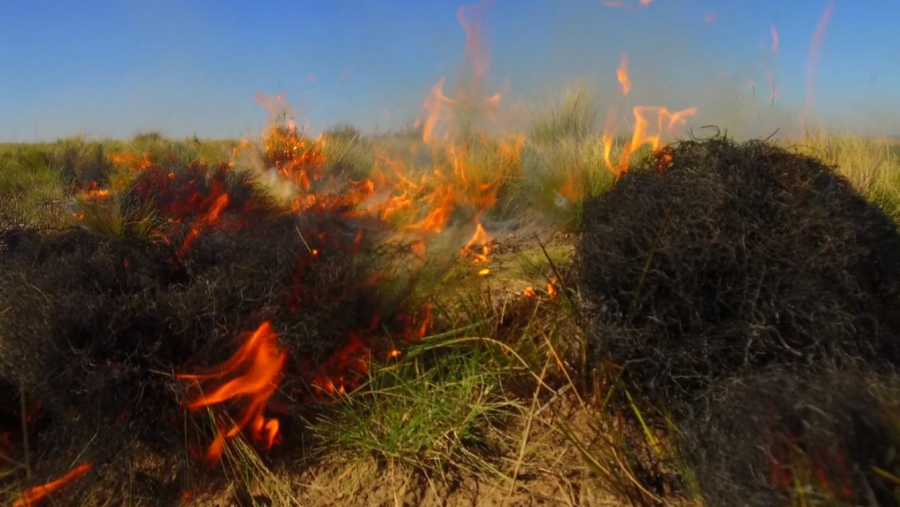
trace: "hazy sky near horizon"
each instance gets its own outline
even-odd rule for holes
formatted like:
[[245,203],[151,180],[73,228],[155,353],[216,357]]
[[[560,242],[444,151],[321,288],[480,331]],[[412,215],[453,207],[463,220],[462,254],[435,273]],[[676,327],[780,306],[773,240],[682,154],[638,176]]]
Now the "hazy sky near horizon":
[[[347,121],[367,131],[396,128],[424,116],[422,103],[439,78],[457,76],[466,36],[456,16],[457,8],[472,2],[441,0],[271,0],[267,3],[205,0],[95,0],[84,2],[6,0],[0,4],[0,141],[49,140],[82,132],[92,137],[128,137],[139,131],[158,130],[169,136],[234,137],[253,135],[267,123],[267,113],[254,99],[255,93],[285,93],[300,122],[316,130]],[[697,105],[699,111],[689,127],[711,124],[760,136],[796,126],[804,104],[810,100],[807,82],[812,40],[830,0],[656,0],[643,7],[638,0],[621,0],[623,7],[608,7],[603,0],[494,0],[486,10],[484,26],[492,58],[486,89],[490,92],[504,89],[503,104],[510,109],[510,129],[573,82],[582,82],[597,97],[601,122],[619,95],[616,72],[622,53],[626,53],[634,90],[620,104],[625,121],[633,105],[660,105],[675,110]],[[900,135],[900,32],[894,27],[900,15],[900,0],[834,1],[817,60],[814,109],[820,121],[872,135]],[[775,84],[774,106],[767,74]],[[773,27],[777,34],[777,52],[773,47]]]

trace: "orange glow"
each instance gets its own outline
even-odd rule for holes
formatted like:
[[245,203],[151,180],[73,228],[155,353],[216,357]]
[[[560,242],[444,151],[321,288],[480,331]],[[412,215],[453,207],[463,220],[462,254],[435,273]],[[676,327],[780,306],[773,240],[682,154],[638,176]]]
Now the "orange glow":
[[547,286],[547,291],[548,295],[553,296],[555,296],[557,293],[553,282],[549,282]]
[[523,296],[528,297],[534,297],[536,293],[535,292],[534,288],[530,286],[527,286],[523,291]]
[[[452,99],[444,92],[446,76],[442,77],[434,86],[423,105],[426,114],[422,138],[425,143],[433,146],[437,142],[448,141],[455,126],[468,125],[478,115],[494,120],[502,98],[501,91],[488,96],[484,91],[484,82],[491,66],[491,54],[482,30],[482,20],[485,8],[493,4],[493,0],[484,0],[478,4],[460,7],[457,11],[457,19],[465,33],[465,42],[462,71],[457,91]],[[461,121],[461,125],[452,125],[457,120]]]
[[622,54],[619,68],[617,70],[617,75],[619,83],[620,83],[623,95],[628,95],[631,89],[631,84],[628,73],[627,68],[627,57],[624,52]]
[[485,277],[489,275],[490,273],[490,269],[482,269],[478,271],[478,276],[483,277]]
[[177,253],[177,257],[183,257],[191,245],[199,235],[202,228],[208,227],[216,222],[224,209],[226,208],[229,202],[229,197],[227,193],[216,196],[214,192],[210,197],[203,201],[200,206],[201,209],[207,208],[207,210],[196,223],[192,226],[190,231]]
[[[634,132],[630,141],[626,142],[620,155],[618,163],[611,167],[618,177],[627,171],[631,154],[639,147],[645,144],[649,144],[653,150],[659,149],[663,134],[672,132],[677,126],[684,125],[688,118],[696,114],[697,108],[693,107],[671,113],[667,108],[661,107],[638,106],[633,109],[635,120]],[[650,118],[655,116],[655,122]]]
[[152,166],[153,162],[148,153],[144,153],[139,157],[136,153],[128,152],[118,152],[108,154],[107,157],[117,169],[126,170],[133,172],[138,172],[146,169]]
[[464,250],[474,249],[481,247],[482,254],[475,254],[475,259],[474,263],[487,262],[487,255],[490,250],[488,245],[491,243],[491,237],[486,232],[482,225],[479,222],[476,227],[476,230],[469,242],[465,245]]
[[60,489],[69,482],[83,475],[93,467],[92,463],[88,462],[80,465],[71,470],[62,477],[58,479],[42,485],[34,487],[23,493],[12,503],[13,507],[32,507],[51,493]]
[[[621,0],[602,0],[604,4],[609,7],[619,8],[620,7],[624,7],[627,5],[625,1]],[[639,3],[642,6],[647,6],[655,0],[640,0]]]
[[321,392],[329,395],[346,394],[347,390],[355,388],[362,376],[368,372],[371,355],[370,350],[363,341],[359,334],[353,332],[345,345],[336,351],[324,362],[315,375],[311,386]]
[[433,323],[432,318],[432,305],[429,303],[425,303],[425,315],[414,337],[420,339],[424,337],[427,333]]
[[221,383],[186,404],[188,410],[197,410],[229,401],[239,397],[249,397],[249,402],[233,426],[226,433],[217,422],[218,430],[216,438],[209,448],[207,454],[208,461],[213,464],[220,462],[225,441],[238,435],[246,426],[250,426],[253,441],[260,444],[265,449],[269,449],[280,440],[278,419],[266,419],[263,414],[269,398],[275,393],[282,378],[282,370],[288,353],[284,350],[279,348],[277,337],[269,322],[264,322],[247,339],[232,357],[205,374],[182,374],[175,377],[180,380],[213,380]]

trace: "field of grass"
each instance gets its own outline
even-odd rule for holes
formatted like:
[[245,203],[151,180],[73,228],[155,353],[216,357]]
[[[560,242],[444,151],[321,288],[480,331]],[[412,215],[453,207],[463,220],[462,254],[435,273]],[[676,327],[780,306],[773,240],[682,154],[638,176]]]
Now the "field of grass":
[[[537,120],[529,133],[503,137],[474,136],[434,148],[414,133],[367,139],[348,125],[329,130],[320,146],[323,175],[341,175],[332,179],[294,171],[287,180],[267,171],[266,162],[239,141],[170,140],[152,132],[126,140],[65,139],[49,144],[0,145],[0,230],[37,228],[45,233],[80,226],[98,234],[157,240],[165,222],[150,209],[131,206],[119,196],[135,181],[143,166],[227,162],[250,173],[253,181],[276,199],[304,210],[303,197],[317,193],[348,193],[360,179],[391,187],[404,197],[379,210],[396,230],[414,230],[428,210],[437,209],[443,192],[453,193],[453,227],[447,227],[428,247],[450,252],[450,262],[417,287],[415,300],[428,302],[435,324],[387,358],[372,357],[362,382],[283,419],[284,446],[262,451],[241,438],[228,441],[219,466],[211,471],[184,447],[194,473],[178,478],[184,505],[539,505],[705,505],[705,494],[678,448],[671,443],[679,428],[651,422],[635,388],[618,382],[616,369],[589,361],[582,296],[571,280],[584,200],[610,190],[616,179],[604,165],[602,139],[593,129],[592,105],[577,93]],[[900,225],[900,143],[822,131],[778,143],[831,164],[868,199]],[[15,441],[8,458],[0,446],[0,503],[14,502],[24,490],[57,477],[32,477],[39,456],[31,456]],[[456,255],[478,222],[494,236],[487,259],[475,265],[469,255]],[[145,503],[127,489],[81,491],[83,505],[134,505]],[[793,484],[795,505],[827,504],[814,482]],[[283,151],[286,162],[299,155],[291,144],[266,147],[269,155]],[[68,506],[63,489],[54,498]],[[609,402],[624,395],[625,405]],[[487,266],[489,276],[475,274]],[[291,190],[306,185],[306,193]]]

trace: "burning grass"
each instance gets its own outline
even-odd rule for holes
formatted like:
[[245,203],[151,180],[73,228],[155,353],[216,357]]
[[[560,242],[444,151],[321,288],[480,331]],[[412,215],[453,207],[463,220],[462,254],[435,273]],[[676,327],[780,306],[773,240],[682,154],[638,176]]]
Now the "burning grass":
[[[114,169],[90,185],[76,186],[75,227],[56,230],[6,228],[0,236],[0,472],[9,503],[67,476],[55,494],[102,505],[111,496],[146,505],[215,502],[215,491],[228,491],[229,501],[293,504],[313,493],[295,480],[322,464],[349,457],[355,466],[406,472],[433,498],[467,494],[488,484],[501,497],[590,505],[610,500],[651,505],[693,498],[715,504],[745,490],[788,498],[766,475],[730,489],[721,486],[766,455],[724,451],[759,436],[725,417],[765,378],[759,367],[778,363],[798,385],[796,397],[757,397],[768,408],[812,404],[832,417],[810,422],[819,433],[853,439],[861,431],[828,425],[855,410],[823,399],[810,379],[839,362],[891,360],[891,305],[864,290],[891,292],[891,256],[883,253],[877,273],[866,259],[882,250],[872,238],[895,243],[892,224],[820,163],[761,144],[735,145],[727,141],[689,142],[659,151],[617,181],[603,166],[604,141],[553,117],[541,133],[561,139],[472,136],[445,145],[406,139],[392,147],[339,130],[313,139],[289,128],[273,129],[263,145],[240,145],[227,163],[149,152],[109,152]],[[570,259],[574,237],[556,233],[551,244],[534,244],[528,231],[572,227],[581,220],[580,200],[609,191],[588,206],[579,258]],[[729,309],[743,286],[755,288],[753,320],[743,327],[721,316],[711,328],[703,327],[712,310]],[[864,399],[878,444],[891,449],[889,412]],[[892,460],[852,456],[863,467],[876,463],[887,475],[855,474],[889,493]],[[770,430],[781,435],[791,410],[766,408]],[[623,377],[588,375],[593,365],[625,364]],[[702,418],[679,417],[666,427],[656,415],[687,407]],[[816,470],[792,469],[816,492]],[[636,355],[666,360],[652,366],[628,361]],[[700,368],[695,382],[684,384],[684,369]],[[745,355],[746,329],[759,330]],[[695,348],[697,336],[723,347]],[[771,322],[792,322],[795,337]],[[495,234],[504,220],[516,234]],[[678,341],[655,340],[681,329]],[[588,286],[571,283],[578,268]],[[581,295],[598,304],[584,311]],[[601,285],[586,266],[604,273]],[[703,432],[717,432],[704,448]],[[164,145],[152,136],[139,142]]]
[[[354,341],[379,350],[373,341],[391,328],[399,339],[410,322],[399,319],[408,291],[400,287],[411,279],[396,281],[388,291],[376,279],[394,277],[387,270],[391,247],[382,246],[378,222],[358,217],[340,201],[318,203],[300,217],[280,208],[223,166],[208,168],[189,165],[146,169],[119,200],[122,208],[152,202],[157,216],[152,236],[138,236],[130,228],[117,235],[99,234],[78,228],[54,234],[6,233],[1,287],[4,304],[0,377],[11,379],[32,399],[41,401],[33,450],[41,466],[64,471],[75,456],[95,462],[107,472],[131,468],[131,445],[147,446],[169,463],[162,469],[183,469],[184,432],[178,398],[193,381],[222,379],[217,387],[185,402],[188,409],[226,402],[245,393],[259,393],[229,427],[225,423],[207,456],[214,461],[222,452],[223,437],[234,438],[246,424],[271,447],[279,433],[274,418],[262,415],[279,386],[282,410],[302,410],[303,401],[317,398],[315,383],[332,380],[319,367]],[[276,364],[259,364],[266,349],[248,350],[257,343],[241,333],[259,328]],[[181,484],[162,484],[163,489],[177,489]],[[290,380],[273,382],[283,372]],[[349,389],[355,378],[343,379]],[[210,373],[194,371],[214,366]]]

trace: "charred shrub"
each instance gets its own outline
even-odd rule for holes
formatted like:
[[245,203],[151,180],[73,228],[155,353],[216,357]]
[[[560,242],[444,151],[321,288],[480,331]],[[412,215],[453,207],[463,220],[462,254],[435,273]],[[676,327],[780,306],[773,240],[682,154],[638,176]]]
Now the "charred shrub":
[[900,469],[900,422],[897,418],[898,383],[896,377],[866,375],[858,372],[831,371],[815,375],[776,372],[725,382],[715,388],[710,398],[710,416],[683,427],[681,445],[709,505],[745,505],[750,506],[789,505],[798,491],[806,490],[806,499],[816,504],[859,505],[894,505],[899,486],[878,471],[895,475]]
[[825,364],[863,364],[872,369],[900,365],[898,337],[900,310],[900,236],[887,216],[868,202],[831,168],[814,159],[792,153],[763,142],[737,143],[716,137],[706,141],[686,141],[653,154],[646,163],[623,176],[609,193],[586,203],[582,235],[577,251],[581,289],[592,304],[591,340],[595,355],[624,366],[625,378],[657,404],[680,409],[696,401],[717,380],[759,372],[774,365],[785,365],[800,371],[811,371]]
[[403,304],[403,290],[384,294],[374,281],[393,254],[380,246],[381,223],[355,214],[350,206],[338,199],[324,200],[298,216],[280,207],[244,175],[231,173],[226,166],[205,168],[194,165],[148,168],[120,198],[139,209],[151,203],[161,225],[156,235],[102,235],[79,228],[50,233],[7,231],[0,236],[0,383],[22,388],[39,406],[44,429],[34,437],[34,452],[43,477],[65,473],[76,459],[97,463],[91,474],[111,489],[130,480],[127,471],[140,469],[139,464],[156,463],[143,471],[154,488],[177,492],[180,475],[172,467],[184,466],[184,411],[178,402],[185,397],[185,382],[175,381],[175,374],[221,363],[238,349],[235,338],[269,320],[292,359],[282,382],[283,405],[304,403],[310,373],[354,336],[377,325],[390,327],[390,310]]

